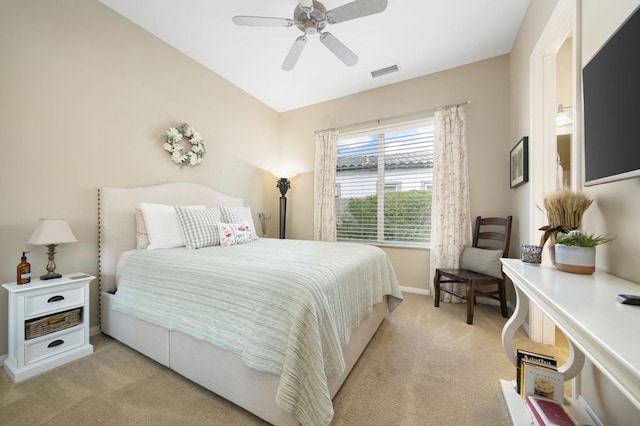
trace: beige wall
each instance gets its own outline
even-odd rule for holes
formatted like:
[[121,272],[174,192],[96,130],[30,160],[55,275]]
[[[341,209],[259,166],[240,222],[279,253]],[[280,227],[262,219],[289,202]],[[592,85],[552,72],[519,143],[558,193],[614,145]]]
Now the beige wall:
[[[572,93],[572,44],[573,40],[569,36],[556,53],[556,105],[561,104],[565,107],[573,106]],[[573,109],[569,109],[569,113],[573,113]]]
[[[556,104],[563,106],[571,118],[574,113],[572,95],[573,82],[572,77],[572,38],[568,37],[556,53]],[[571,130],[571,126],[564,126],[556,129],[557,133],[557,150],[563,171],[563,183],[566,187],[570,187],[571,159],[571,143],[572,139]]]
[[[510,116],[511,128],[510,134],[512,139],[518,139],[530,135],[530,56],[556,4],[555,0],[531,1],[528,9],[510,54],[510,101],[511,112]],[[529,241],[529,230],[532,225],[531,210],[531,196],[532,184],[528,183],[511,191],[510,200],[514,210],[514,215],[519,219],[513,223],[515,228],[512,237],[511,257],[519,257],[519,244],[537,244],[538,241]],[[529,139],[529,152],[531,153],[534,145],[537,141]],[[533,168],[531,162],[529,169]]]
[[[293,238],[311,238],[313,226],[313,193],[314,139],[313,131],[417,112],[444,105],[470,100],[471,104],[465,107],[467,123],[466,132],[468,144],[471,204],[472,217],[493,215],[502,216],[514,213],[509,203],[509,151],[518,139],[509,138],[509,58],[505,55],[483,61],[292,111],[284,113],[280,116],[282,153],[283,157],[288,155],[303,173],[293,179],[289,201],[291,232],[287,234]],[[404,249],[386,249],[395,268],[401,285],[426,289],[430,283],[428,250]]]
[[[96,1],[78,0],[35,1],[3,0],[0,6],[0,118],[0,138],[2,149],[0,156],[0,283],[15,281],[21,251],[27,249],[35,278],[44,273],[46,263],[45,248],[26,245],[39,217],[67,218],[79,243],[59,246],[56,261],[59,272],[81,271],[97,276],[97,188],[103,186],[137,186],[172,181],[190,181],[206,184],[230,195],[242,197],[255,213],[264,209],[265,187],[271,176],[260,168],[270,168],[275,162],[279,114]],[[186,120],[203,135],[207,153],[201,166],[180,168],[172,163],[158,138],[165,129]],[[0,293],[0,354],[7,354],[7,297],[4,288]],[[98,325],[97,295],[98,283],[91,283],[91,326]]]
[[[612,243],[598,248],[597,268],[635,282],[640,282],[640,265],[637,261],[637,254],[640,250],[640,223],[638,219],[638,198],[640,194],[640,185],[638,179],[624,181],[585,188],[585,192],[594,197],[594,202],[585,215],[582,227],[593,232],[615,235],[617,239]],[[556,5],[556,0],[531,2],[511,54],[511,100],[512,138],[528,134],[530,130],[530,55]],[[640,4],[639,0],[621,0],[614,2],[582,2],[582,56],[584,65],[631,12]],[[604,375],[587,362],[582,374],[582,394],[604,424],[633,424],[637,422],[638,412]],[[531,225],[529,216],[535,207],[530,204],[530,185],[525,185],[512,192],[512,204],[522,219],[519,225],[519,235],[527,236]]]

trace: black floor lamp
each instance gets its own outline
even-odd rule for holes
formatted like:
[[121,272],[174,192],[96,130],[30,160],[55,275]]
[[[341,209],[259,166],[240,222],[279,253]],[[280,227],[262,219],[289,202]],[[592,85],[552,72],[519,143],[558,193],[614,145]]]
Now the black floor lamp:
[[286,203],[287,205],[286,193],[291,186],[291,184],[288,178],[280,178],[277,183],[277,187],[280,191],[281,195],[280,200],[280,218],[279,226],[280,224],[279,233],[279,239],[285,239],[286,217]]

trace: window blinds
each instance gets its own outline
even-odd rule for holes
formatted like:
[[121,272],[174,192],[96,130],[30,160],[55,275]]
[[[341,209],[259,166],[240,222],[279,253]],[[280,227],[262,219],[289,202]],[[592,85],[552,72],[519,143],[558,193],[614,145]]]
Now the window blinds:
[[430,241],[431,190],[433,163],[433,119],[400,127],[372,130],[364,134],[345,136],[338,143],[338,154],[336,170],[336,206],[337,232],[338,240],[358,240],[405,245],[427,245]]

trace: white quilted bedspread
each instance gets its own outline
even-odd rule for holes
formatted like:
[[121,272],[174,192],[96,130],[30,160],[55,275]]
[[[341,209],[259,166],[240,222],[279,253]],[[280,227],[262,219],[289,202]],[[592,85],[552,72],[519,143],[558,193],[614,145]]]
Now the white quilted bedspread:
[[373,311],[371,306],[382,301],[384,295],[389,295],[389,311],[393,310],[402,299],[395,273],[385,253],[377,247],[358,244],[292,240],[260,239],[253,242],[224,248],[219,246],[200,249],[137,250],[130,255],[119,282],[113,309],[172,330],[184,333],[240,355],[245,364],[258,370],[281,375],[276,402],[303,424],[326,425],[332,421],[333,409],[326,379],[341,375],[345,367],[342,350],[360,321]]

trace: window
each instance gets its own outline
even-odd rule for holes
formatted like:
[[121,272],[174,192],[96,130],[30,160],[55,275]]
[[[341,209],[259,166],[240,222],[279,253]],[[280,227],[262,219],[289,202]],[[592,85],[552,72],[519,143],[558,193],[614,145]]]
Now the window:
[[384,185],[385,192],[397,192],[401,191],[401,187],[402,183],[400,182],[385,182]]
[[431,179],[429,180],[423,180],[421,183],[421,189],[431,191],[432,189],[432,183]]
[[433,119],[391,128],[375,129],[368,132],[343,136],[338,143],[338,155],[336,173],[336,216],[338,240],[372,241],[397,245],[426,246],[430,241],[432,172],[433,168]]

